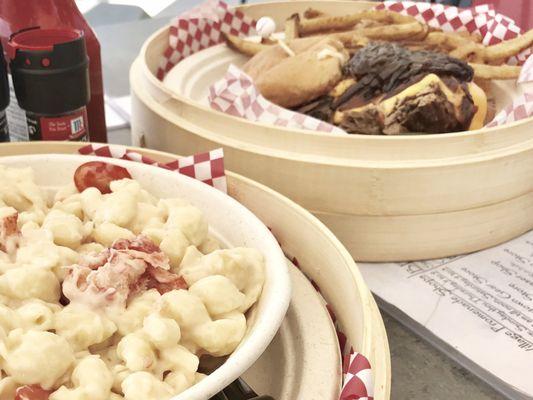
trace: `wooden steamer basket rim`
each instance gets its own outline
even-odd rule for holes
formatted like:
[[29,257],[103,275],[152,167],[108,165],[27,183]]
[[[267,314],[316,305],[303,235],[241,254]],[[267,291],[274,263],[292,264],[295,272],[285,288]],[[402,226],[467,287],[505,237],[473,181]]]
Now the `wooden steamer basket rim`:
[[[303,208],[277,192],[261,184],[240,175],[227,171],[229,194],[240,201],[262,219],[270,215],[274,220],[267,222],[288,252],[297,257],[302,269],[315,280],[336,312],[338,320],[343,324],[344,332],[358,351],[365,355],[372,364],[374,378],[375,400],[386,400],[390,399],[390,382],[391,378],[390,355],[386,332],[378,308],[355,263],[348,252],[334,235],[315,217]],[[64,142],[0,143],[0,156],[45,153],[75,154],[80,147],[80,143]],[[176,155],[159,151],[137,148],[130,149],[158,161],[167,162],[176,159]],[[342,279],[330,279],[323,269],[324,264],[330,266],[329,271]],[[298,229],[298,235],[293,235],[290,229]],[[324,263],[320,262],[320,258],[326,259]]]
[[[169,89],[155,75],[161,56],[168,44],[168,25],[153,33],[142,46],[139,57],[142,61],[140,65],[143,77],[147,80],[146,88],[155,101],[164,107],[171,106],[173,111],[194,122],[200,122],[195,126],[200,129],[207,118],[217,121],[217,125],[225,125],[233,127],[230,133],[207,128],[205,133],[210,132],[226,140],[237,139],[241,135],[245,135],[246,141],[239,141],[241,145],[256,146],[252,151],[262,154],[269,154],[273,151],[278,151],[278,156],[308,162],[357,167],[371,165],[378,168],[385,163],[384,167],[402,168],[403,162],[416,161],[423,167],[425,161],[435,164],[436,160],[463,157],[467,159],[480,153],[497,149],[521,142],[528,137],[522,134],[512,135],[516,129],[533,123],[533,116],[500,126],[476,130],[441,134],[384,136],[385,135],[360,135],[356,134],[338,135],[301,129],[280,127],[265,123],[252,121],[220,112]],[[285,7],[297,8],[301,11],[310,6],[317,8],[339,6],[362,9],[376,6],[374,2],[326,1],[314,1],[263,3],[239,6],[248,13],[255,10],[252,16],[268,15],[269,8],[263,14],[259,10],[273,4],[278,8]],[[291,151],[290,144],[298,143],[299,152]],[[399,148],[407,149],[412,153],[397,153]],[[169,100],[174,100],[179,103],[170,105]],[[287,145],[287,139],[291,139],[291,143]],[[402,161],[395,165],[396,160]]]

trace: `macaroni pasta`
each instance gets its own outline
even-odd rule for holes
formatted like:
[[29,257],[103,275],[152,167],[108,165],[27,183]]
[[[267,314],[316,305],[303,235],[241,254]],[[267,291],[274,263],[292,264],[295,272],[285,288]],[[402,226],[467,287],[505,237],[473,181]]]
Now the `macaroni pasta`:
[[74,183],[51,193],[35,184],[32,169],[16,169],[0,166],[0,368],[0,399],[101,400],[165,400],[183,391],[205,377],[198,372],[201,355],[220,357],[231,354],[243,339],[247,328],[246,312],[258,299],[264,283],[264,259],[258,251],[250,248],[222,249],[209,234],[208,224],[202,212],[182,199],[157,199],[131,178],[111,182],[109,194],[90,186],[79,192]]

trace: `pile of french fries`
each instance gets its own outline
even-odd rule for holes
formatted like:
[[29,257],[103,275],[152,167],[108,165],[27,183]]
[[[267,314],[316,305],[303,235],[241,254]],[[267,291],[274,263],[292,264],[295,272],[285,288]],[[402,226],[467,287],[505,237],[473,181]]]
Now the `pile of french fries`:
[[[352,54],[371,41],[394,41],[412,50],[427,50],[447,53],[451,56],[466,61],[473,68],[476,81],[499,79],[515,79],[519,76],[521,67],[506,64],[507,60],[533,45],[533,29],[513,39],[489,46],[483,45],[480,35],[464,32],[443,32],[417,20],[413,17],[386,10],[367,10],[343,16],[330,16],[318,10],[309,9],[301,15],[295,14],[287,19],[284,27],[286,44],[297,38],[332,35],[343,43],[346,49]],[[229,46],[243,54],[252,56],[277,44],[277,40],[264,39],[259,43],[228,34],[224,36]]]

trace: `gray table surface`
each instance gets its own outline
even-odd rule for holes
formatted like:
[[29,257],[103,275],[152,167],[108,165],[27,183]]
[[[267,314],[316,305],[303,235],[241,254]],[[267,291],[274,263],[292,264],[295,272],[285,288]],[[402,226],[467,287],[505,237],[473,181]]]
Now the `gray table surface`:
[[[388,334],[392,361],[392,400],[447,400],[451,399],[472,400],[494,400],[504,398],[466,370],[458,365],[401,325],[390,316],[384,314],[383,317]],[[101,25],[95,27],[101,43],[106,94],[113,96],[123,96],[129,94],[128,70],[145,39],[154,31],[168,22],[171,17],[195,4],[196,0],[180,0],[156,17],[157,18]],[[110,132],[109,138],[112,143],[130,144],[129,128],[116,131]],[[93,14],[90,19],[99,18]]]

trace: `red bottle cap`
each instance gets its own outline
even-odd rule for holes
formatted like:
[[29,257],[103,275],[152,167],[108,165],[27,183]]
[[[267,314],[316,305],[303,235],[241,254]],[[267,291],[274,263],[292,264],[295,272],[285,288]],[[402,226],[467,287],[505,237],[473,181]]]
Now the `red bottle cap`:
[[89,61],[87,55],[84,36],[82,31],[71,29],[49,29],[31,28],[12,35],[7,46],[7,54],[11,61],[10,66],[16,96],[20,106],[25,110],[38,114],[51,115],[57,115],[81,108],[89,102],[90,96],[88,65]]
[[83,37],[83,33],[79,30],[65,29],[49,29],[31,28],[19,32],[12,35],[8,44],[6,51],[9,59],[11,60],[15,58],[17,50],[43,52],[45,51],[52,52],[55,45],[65,44],[76,41]]

